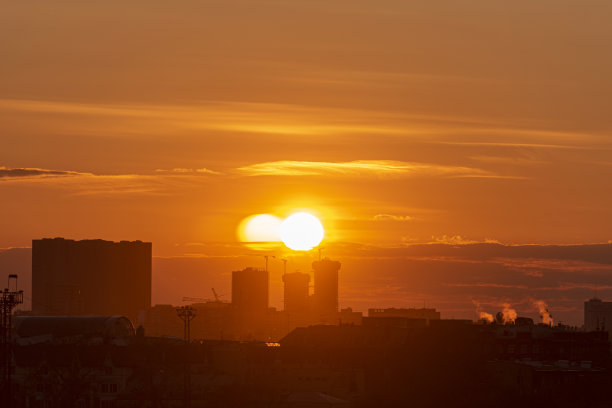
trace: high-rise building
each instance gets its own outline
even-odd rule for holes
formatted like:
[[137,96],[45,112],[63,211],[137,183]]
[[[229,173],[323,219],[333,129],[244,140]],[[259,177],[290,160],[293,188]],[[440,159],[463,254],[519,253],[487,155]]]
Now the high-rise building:
[[135,321],[141,311],[148,309],[151,305],[151,286],[152,246],[151,242],[129,241],[114,242],[101,240],[87,240],[77,241],[60,238],[32,240],[32,308],[34,313],[42,315],[63,315],[67,316],[88,315],[124,315]]
[[340,262],[325,259],[313,262],[312,266],[314,271],[314,287],[315,305],[317,313],[321,316],[328,316],[335,315],[338,311],[338,272],[341,266]]
[[268,271],[256,268],[249,267],[243,270],[232,272],[232,305],[239,311],[250,313],[265,312],[268,307]]
[[309,291],[310,275],[305,273],[296,272],[294,273],[290,273],[283,275],[284,289],[284,311],[290,313],[304,313],[308,311],[309,301]]
[[584,302],[584,331],[597,331],[599,330],[611,332],[612,330],[612,302],[605,302],[596,298],[594,298]]

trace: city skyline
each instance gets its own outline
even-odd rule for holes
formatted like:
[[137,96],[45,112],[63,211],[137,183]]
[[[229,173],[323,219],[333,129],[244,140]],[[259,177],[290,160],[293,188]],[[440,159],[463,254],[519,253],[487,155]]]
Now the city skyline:
[[[494,316],[498,312],[508,309],[514,310],[519,316],[531,317],[536,322],[542,321],[542,310],[547,309],[552,315],[554,322],[580,327],[584,321],[583,302],[591,298],[611,299],[612,279],[608,273],[610,266],[610,245],[552,246],[507,246],[491,243],[454,245],[443,244],[415,246],[390,250],[384,258],[370,259],[367,247],[332,248],[332,259],[341,260],[343,266],[339,278],[338,294],[339,308],[350,308],[363,313],[372,308],[406,308],[435,307],[447,318],[478,320],[486,315]],[[283,277],[286,258],[287,273],[304,272],[310,276],[310,293],[313,294],[313,271],[310,264],[318,259],[318,251],[309,251],[285,258],[256,253],[240,256],[178,258],[152,257],[152,304],[185,305],[184,298],[215,300],[210,288],[215,288],[222,302],[231,300],[231,271],[252,267],[265,269],[267,255],[269,270],[269,306],[283,311]],[[19,274],[20,288],[25,290],[23,310],[31,308],[31,252],[27,247],[0,252],[0,278],[11,272]],[[393,268],[397,257],[404,259],[400,268]],[[322,255],[327,258],[329,253],[322,250]]]
[[218,408],[518,407],[607,407],[612,383],[612,89],[612,1],[545,0],[516,2],[432,0],[131,0],[0,1],[0,283],[0,368],[1,408]]
[[[323,254],[344,263],[339,303],[361,308],[434,304],[448,316],[474,317],[484,305],[490,314],[507,303],[535,315],[533,301],[546,301],[555,317],[572,324],[579,323],[582,302],[592,297],[612,298],[610,247],[612,238],[612,137],[607,105],[611,95],[608,15],[612,8],[608,3],[545,2],[516,6],[479,0],[469,4],[417,2],[411,5],[396,2],[240,1],[233,7],[222,1],[183,1],[174,7],[159,1],[126,4],[62,1],[56,5],[6,4],[0,20],[0,34],[7,39],[0,75],[0,195],[7,198],[0,205],[0,260],[6,265],[27,271],[27,252],[33,238],[56,237],[153,242],[154,303],[176,303],[182,294],[196,297],[208,292],[209,283],[224,288],[225,274],[262,263],[265,253],[289,260],[289,268],[306,272],[317,253],[290,253],[281,246],[264,251],[240,241],[239,226],[249,215],[268,214],[283,218],[303,209],[318,216],[324,227]],[[547,245],[577,245],[574,255],[552,254]],[[273,261],[271,281],[280,289],[280,261]],[[279,289],[270,289],[272,305],[283,305]]]

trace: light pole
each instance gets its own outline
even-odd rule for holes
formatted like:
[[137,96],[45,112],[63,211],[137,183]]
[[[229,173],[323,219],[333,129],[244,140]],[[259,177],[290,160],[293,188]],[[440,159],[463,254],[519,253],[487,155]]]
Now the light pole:
[[196,316],[196,311],[190,305],[176,308],[178,317],[184,322],[184,336],[186,349],[184,359],[184,390],[185,394],[184,399],[184,407],[189,408],[191,404],[191,386],[189,354],[190,334],[190,323]]
[[[10,408],[13,402],[11,384],[11,340],[12,318],[12,311],[17,305],[23,303],[23,290],[17,290],[17,275],[11,273],[8,278],[8,287],[3,290],[0,295],[1,328],[2,332],[2,349],[4,361],[4,387],[5,407]],[[11,280],[14,280],[15,290],[10,291]]]

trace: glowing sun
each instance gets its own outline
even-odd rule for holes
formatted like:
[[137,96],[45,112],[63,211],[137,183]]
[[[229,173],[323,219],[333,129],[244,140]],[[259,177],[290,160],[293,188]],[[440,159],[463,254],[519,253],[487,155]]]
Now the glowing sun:
[[280,242],[279,230],[282,220],[274,215],[266,214],[257,214],[246,218],[242,221],[239,230],[240,240],[246,242]]
[[282,222],[279,229],[280,238],[287,247],[294,250],[304,251],[309,250],[319,245],[324,236],[324,230],[322,225],[318,218],[311,214],[303,212],[299,212],[291,215]]
[[319,245],[324,237],[324,229],[322,224],[316,216],[306,212],[297,212],[292,214],[284,220],[274,215],[268,214],[258,214],[250,216],[242,220],[238,229],[239,241],[246,242],[248,246],[261,249],[270,249],[276,243],[283,242],[288,248],[298,251],[307,251]]

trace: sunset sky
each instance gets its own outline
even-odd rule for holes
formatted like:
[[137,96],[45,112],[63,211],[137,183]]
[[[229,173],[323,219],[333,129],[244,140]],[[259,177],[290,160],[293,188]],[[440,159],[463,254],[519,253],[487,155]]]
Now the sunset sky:
[[[424,301],[442,310],[444,316],[471,317],[479,302],[490,302],[489,311],[506,302],[530,312],[529,299],[543,299],[569,321],[581,324],[581,302],[595,293],[612,295],[612,245],[596,246],[602,257],[503,253],[489,264],[477,263],[478,256],[447,252],[454,244],[489,251],[476,243],[499,243],[504,250],[518,244],[609,244],[612,239],[612,23],[611,1],[367,1],[292,0],[284,1],[146,1],[106,1],[2,2],[0,30],[0,248],[30,247],[32,238],[54,237],[152,241],[154,250],[154,302],[177,302],[186,291],[174,274],[207,274],[199,277],[204,297],[212,284],[227,285],[232,268],[264,265],[258,251],[238,242],[237,227],[246,216],[267,212],[284,218],[296,209],[309,209],[320,218],[326,230],[323,254],[344,262],[341,306],[422,306]],[[418,269],[434,270],[433,260],[463,259],[424,283]],[[316,253],[292,254],[278,250],[278,256],[295,256],[293,269],[306,269]],[[177,279],[165,298],[158,285]],[[440,250],[432,254],[418,244],[433,244]],[[280,292],[272,289],[272,305],[279,305]],[[550,291],[529,292],[537,285]]]

